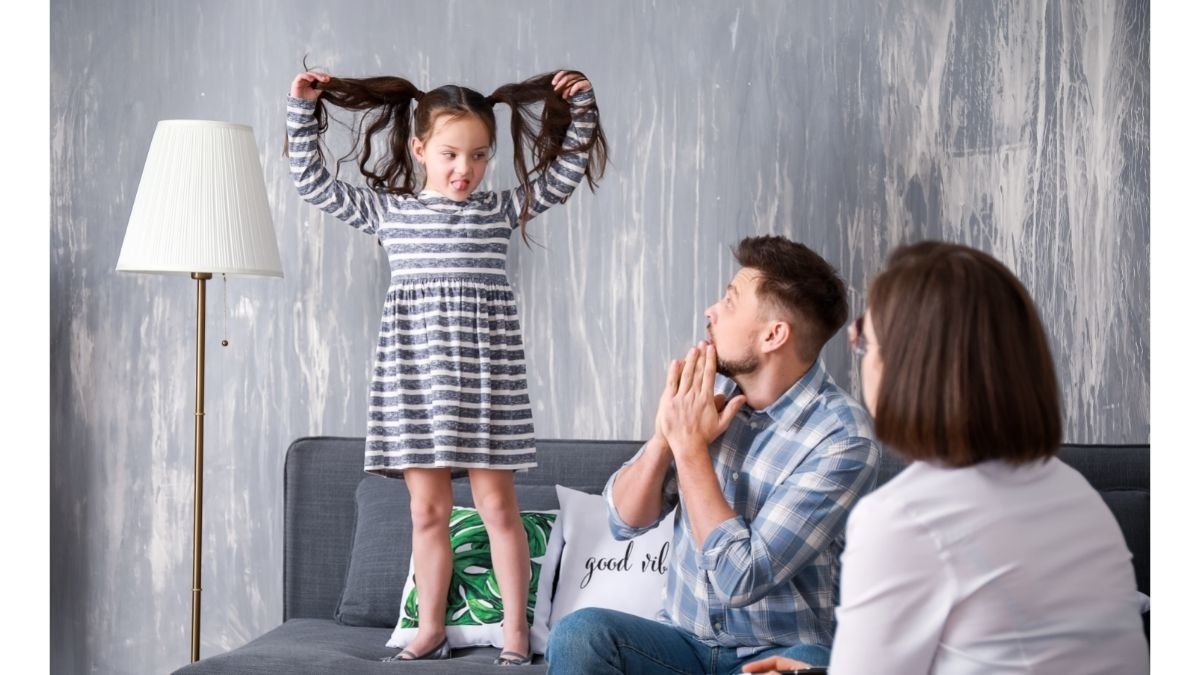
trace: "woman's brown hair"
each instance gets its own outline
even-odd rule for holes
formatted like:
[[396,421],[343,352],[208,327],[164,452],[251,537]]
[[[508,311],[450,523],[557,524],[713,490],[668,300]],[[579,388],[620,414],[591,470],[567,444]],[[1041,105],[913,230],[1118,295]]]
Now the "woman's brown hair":
[[[403,78],[386,76],[365,78],[334,78],[313,85],[323,92],[314,111],[319,137],[323,137],[329,121],[326,105],[367,114],[360,117],[353,128],[354,145],[348,154],[338,160],[338,166],[357,153],[359,168],[371,188],[378,191],[411,195],[417,190],[414,163],[409,151],[410,136],[427,140],[437,119],[444,115],[459,117],[474,115],[486,126],[493,149],[496,141],[496,124],[493,106],[500,102],[512,107],[511,130],[514,151],[513,164],[516,175],[525,195],[520,221],[521,233],[527,242],[526,231],[532,192],[531,177],[541,174],[560,156],[566,153],[587,153],[588,159],[584,174],[591,190],[603,175],[608,159],[607,142],[598,119],[591,139],[574,146],[563,147],[571,120],[570,103],[552,88],[553,73],[545,73],[519,83],[502,85],[488,97],[466,87],[446,85],[425,93]],[[385,134],[387,152],[372,163],[374,138]],[[324,152],[319,143],[318,152],[323,162]],[[526,161],[526,152],[532,156],[532,166]]]
[[875,413],[875,430],[880,442],[908,458],[961,467],[996,459],[1019,464],[1053,456],[1061,442],[1059,390],[1053,361],[1039,314],[1026,289],[1009,269],[988,254],[965,246],[939,242],[923,242],[894,250],[883,273],[874,280],[868,294],[868,304],[883,364]]

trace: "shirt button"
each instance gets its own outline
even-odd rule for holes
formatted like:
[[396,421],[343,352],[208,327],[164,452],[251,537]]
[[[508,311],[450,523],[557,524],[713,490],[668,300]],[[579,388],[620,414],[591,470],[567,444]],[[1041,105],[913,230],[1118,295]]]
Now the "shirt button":
[[718,621],[714,623],[714,628],[718,631],[722,630],[722,622]]
[[738,472],[734,472],[732,476],[733,480],[735,481],[739,479],[740,475]]

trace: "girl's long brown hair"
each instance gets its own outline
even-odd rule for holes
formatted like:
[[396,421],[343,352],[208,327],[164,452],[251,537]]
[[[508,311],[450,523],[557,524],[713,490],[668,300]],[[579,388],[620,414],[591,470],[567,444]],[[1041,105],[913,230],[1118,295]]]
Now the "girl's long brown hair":
[[[527,244],[526,227],[532,195],[531,177],[542,174],[562,154],[582,152],[588,155],[584,174],[590,189],[594,190],[608,163],[607,141],[597,118],[593,136],[580,145],[564,147],[567,130],[571,122],[570,104],[554,91],[553,72],[539,75],[518,83],[503,85],[486,97],[474,90],[456,85],[446,85],[425,93],[403,78],[387,76],[364,78],[332,78],[327,82],[315,82],[314,86],[324,93],[317,99],[314,113],[318,126],[318,138],[323,137],[329,122],[326,105],[363,113],[353,127],[354,146],[347,154],[338,160],[337,167],[351,157],[358,155],[358,166],[372,190],[410,195],[417,189],[414,163],[409,151],[409,137],[427,140],[437,118],[446,114],[456,117],[475,115],[485,124],[494,149],[497,127],[492,106],[501,103],[511,106],[511,130],[514,150],[513,167],[525,196],[520,217],[521,233]],[[388,151],[373,161],[373,142],[379,134],[385,134]],[[318,143],[318,156],[324,161],[323,147]],[[532,166],[526,161],[527,152],[532,160]]]

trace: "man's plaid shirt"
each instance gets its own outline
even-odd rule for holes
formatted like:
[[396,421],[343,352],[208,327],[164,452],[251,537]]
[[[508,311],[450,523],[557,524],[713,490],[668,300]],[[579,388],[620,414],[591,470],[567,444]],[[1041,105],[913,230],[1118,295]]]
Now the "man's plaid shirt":
[[[820,361],[768,408],[759,412],[743,405],[725,433],[710,445],[715,471],[725,497],[737,515],[715,528],[697,551],[672,465],[663,486],[663,510],[656,522],[643,528],[630,528],[617,514],[611,495],[615,473],[604,489],[611,531],[619,539],[628,539],[650,529],[678,505],[661,621],[669,623],[714,646],[735,647],[747,655],[768,647],[807,644],[831,646],[834,632],[839,565],[848,513],[860,498],[874,488],[881,452],[866,411],[830,379]],[[730,398],[738,392],[732,380],[718,375],[715,390]],[[642,454],[644,447],[626,466]]]

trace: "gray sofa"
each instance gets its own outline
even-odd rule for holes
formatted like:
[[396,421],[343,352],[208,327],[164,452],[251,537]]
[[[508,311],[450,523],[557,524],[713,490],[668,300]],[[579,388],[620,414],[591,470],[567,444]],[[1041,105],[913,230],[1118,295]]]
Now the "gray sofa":
[[[176,671],[176,675],[202,675],[242,673],[492,673],[498,667],[491,664],[498,651],[487,646],[455,650],[452,660],[411,663],[382,663],[378,660],[397,651],[385,646],[393,627],[387,623],[374,626],[347,626],[338,614],[347,576],[356,525],[356,495],[364,487],[391,492],[398,498],[404,493],[403,481],[366,476],[362,472],[363,438],[299,438],[287,451],[284,476],[283,624],[241,647],[224,654],[210,656]],[[1133,555],[1138,589],[1150,594],[1149,483],[1149,446],[1064,445],[1059,456],[1089,479],[1114,513]],[[555,483],[598,494],[611,473],[637,450],[641,442],[538,440],[538,468],[515,476],[523,508],[546,508],[545,502]],[[395,618],[399,611],[399,589],[393,585],[379,589],[375,614]],[[895,457],[886,454],[878,481],[885,482],[904,467]],[[456,478],[455,503],[470,505],[465,478]],[[397,523],[403,559],[408,560],[407,524]],[[546,672],[540,656],[532,667],[521,672]]]

